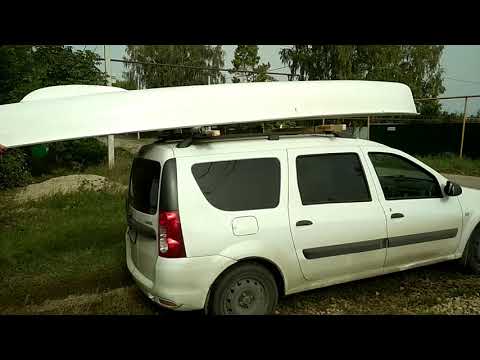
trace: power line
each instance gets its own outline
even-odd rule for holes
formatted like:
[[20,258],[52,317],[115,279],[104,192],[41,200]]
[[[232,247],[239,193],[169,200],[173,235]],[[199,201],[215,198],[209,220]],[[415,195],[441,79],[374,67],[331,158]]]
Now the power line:
[[475,98],[480,98],[480,95],[468,95],[466,96],[461,96],[445,97],[427,98],[413,99],[416,101],[421,101],[438,100],[443,100],[456,99]]
[[273,69],[270,70],[273,71],[274,71],[283,69],[289,67],[288,65],[285,66]]
[[[187,68],[199,70],[210,71],[220,71],[232,73],[233,72],[240,72],[253,74],[260,73],[259,71],[247,70],[239,70],[220,68],[205,67],[186,65],[174,64],[158,63],[146,62],[126,60],[116,59],[110,59],[111,62],[118,62],[130,64],[134,64],[151,65],[182,68]],[[294,74],[287,73],[271,72],[266,72],[266,74],[272,75],[295,76],[301,76]],[[105,61],[105,58],[100,58],[99,61]]]
[[480,81],[473,81],[458,79],[453,78],[449,77],[444,77],[447,79],[448,79],[460,82],[471,83],[476,84],[480,84]]

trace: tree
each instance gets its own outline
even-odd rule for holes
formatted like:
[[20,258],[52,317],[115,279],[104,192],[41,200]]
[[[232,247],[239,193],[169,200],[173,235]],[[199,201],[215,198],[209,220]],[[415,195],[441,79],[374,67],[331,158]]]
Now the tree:
[[42,46],[0,46],[0,103],[6,103],[17,102],[30,92],[39,88],[58,85],[75,84],[83,84],[106,85],[106,76],[97,66],[99,62],[99,56],[91,51],[73,51],[72,47],[64,46]]
[[[423,46],[401,45],[388,46],[352,45],[337,46],[333,45],[295,45],[290,49],[281,49],[280,54],[282,62],[289,66],[292,75],[299,73],[299,80],[359,79],[364,80],[392,81],[405,83],[410,87],[415,98],[437,97],[445,91],[442,78],[443,70],[440,65],[440,60],[443,50],[443,46]],[[427,115],[435,115],[439,114],[441,106],[437,101],[426,101],[418,104],[418,108],[421,113]]]
[[26,94],[36,88],[40,87],[36,80],[35,72],[33,64],[33,60],[31,52],[32,46],[0,46],[0,104],[10,103],[19,101]]
[[117,80],[114,84],[113,82],[112,86],[122,88],[128,90],[136,90],[137,88],[137,84],[132,81],[128,79],[126,80]]
[[74,51],[71,46],[35,46],[33,49],[34,66],[38,69],[38,76],[43,87],[50,86],[73,84],[98,85],[106,85],[106,74],[99,69],[100,61],[100,57],[94,52],[88,50],[84,51],[78,50]]
[[[257,82],[274,81],[275,79],[267,74],[270,67],[270,63],[265,64],[265,63],[260,64],[260,57],[258,54],[258,45],[237,45],[232,62],[233,68],[234,69],[229,72],[236,75],[232,78],[232,82],[237,83],[241,82],[240,76],[244,77],[246,82]],[[257,72],[255,73],[245,73],[239,70]]]
[[125,64],[126,71],[123,73],[127,81],[137,84],[137,88],[150,88],[174,86],[197,85],[208,83],[208,76],[210,76],[210,83],[214,84],[226,82],[220,71],[216,70],[207,71],[193,68],[152,65],[157,64],[183,65],[201,68],[209,67],[217,69],[224,66],[224,52],[220,45],[215,46],[203,45],[128,45],[126,50],[127,54],[123,59],[140,63],[134,64]]

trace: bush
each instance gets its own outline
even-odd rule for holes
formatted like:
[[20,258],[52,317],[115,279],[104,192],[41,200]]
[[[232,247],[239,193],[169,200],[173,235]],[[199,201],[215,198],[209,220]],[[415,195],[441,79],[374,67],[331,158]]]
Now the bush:
[[0,189],[4,189],[27,185],[31,180],[31,175],[27,159],[27,155],[24,151],[16,149],[9,149],[6,153],[0,156]]
[[99,164],[105,160],[107,156],[107,146],[94,138],[83,139],[75,140],[53,143],[49,145],[49,162],[53,162],[57,165],[80,170],[87,166]]

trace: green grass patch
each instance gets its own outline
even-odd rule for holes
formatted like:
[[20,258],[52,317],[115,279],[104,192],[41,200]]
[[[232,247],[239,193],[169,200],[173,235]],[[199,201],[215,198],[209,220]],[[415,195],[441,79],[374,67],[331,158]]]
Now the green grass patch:
[[127,151],[121,148],[115,148],[115,165],[112,170],[108,168],[108,162],[105,162],[99,165],[87,167],[83,173],[98,175],[103,176],[113,181],[126,185],[129,183],[130,169],[133,161],[134,155]]
[[480,176],[480,159],[460,158],[454,155],[449,155],[435,156],[431,155],[429,156],[416,156],[416,158],[438,171],[443,173],[463,175],[470,176]]
[[118,193],[96,192],[91,191],[66,195],[59,195],[39,201],[30,202],[19,208],[16,204],[2,196],[2,218],[0,222],[0,305],[17,305],[23,303],[38,303],[48,299],[62,298],[69,295],[115,288],[131,284],[131,280],[126,269],[124,235],[126,225],[124,209],[124,195]]

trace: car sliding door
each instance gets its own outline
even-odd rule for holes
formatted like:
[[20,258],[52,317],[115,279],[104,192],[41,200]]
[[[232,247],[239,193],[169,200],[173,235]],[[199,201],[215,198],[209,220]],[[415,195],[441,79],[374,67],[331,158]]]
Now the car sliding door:
[[288,150],[289,172],[290,172],[289,197],[290,224],[298,259],[305,278],[325,284],[346,281],[382,273],[385,259],[386,223],[384,212],[378,200],[371,177],[365,170],[365,160],[360,150],[355,147],[337,147],[330,149],[318,149],[312,148]]

